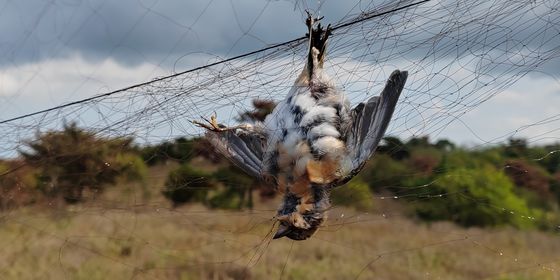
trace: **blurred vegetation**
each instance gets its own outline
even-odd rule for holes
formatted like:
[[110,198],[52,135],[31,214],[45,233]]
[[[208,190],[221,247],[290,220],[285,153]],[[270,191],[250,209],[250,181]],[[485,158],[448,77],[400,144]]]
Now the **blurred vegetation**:
[[151,166],[169,161],[169,160],[178,161],[182,163],[188,162],[193,157],[194,153],[195,146],[199,141],[201,139],[188,139],[181,137],[174,140],[161,143],[156,145],[143,147],[138,147],[141,156],[145,163]]
[[416,207],[418,215],[427,220],[450,220],[465,226],[490,226],[508,224],[520,228],[528,228],[534,226],[533,220],[529,217],[538,216],[539,211],[530,209],[525,201],[514,193],[514,186],[505,174],[489,166],[478,169],[460,168],[438,176],[435,182],[430,187],[430,192],[437,193],[435,199],[421,200]]
[[560,144],[530,147],[524,139],[510,139],[507,143],[497,146],[474,149],[460,148],[446,139],[431,143],[427,137],[413,138],[406,142],[394,137],[386,137],[379,147],[376,154],[359,175],[375,193],[388,192],[405,201],[408,208],[418,217],[426,221],[441,220],[450,220],[464,226],[491,226],[508,225],[520,228],[528,228],[537,227],[547,229],[560,221],[559,207],[560,199],[559,192]]
[[172,201],[173,205],[176,206],[189,202],[199,202],[206,203],[207,199],[207,194],[209,190],[215,183],[210,177],[210,173],[193,167],[187,164],[183,164],[175,170],[171,171],[165,183],[165,187],[162,192],[165,197]]
[[256,186],[257,182],[238,168],[230,165],[230,166],[220,168],[213,174],[213,178],[222,184],[222,188],[215,190],[209,199],[209,206],[213,208],[232,209],[240,209],[247,208],[252,209],[253,205],[252,196],[252,191]]
[[357,178],[352,180],[343,187],[335,189],[331,192],[331,202],[336,206],[345,206],[349,207],[354,208],[361,211],[367,211],[373,209],[374,204],[373,200],[374,196],[368,185],[360,179]]
[[[513,138],[500,145],[475,148],[464,148],[444,139],[433,142],[427,137],[416,137],[404,140],[391,136],[386,136],[374,156],[358,176],[346,185],[332,191],[333,206],[342,205],[365,211],[374,208],[376,197],[393,197],[399,200],[407,213],[426,221],[448,220],[464,226],[493,226],[508,225],[519,228],[551,229],[560,222],[560,144],[535,146],[522,139]],[[156,195],[162,195],[175,207],[190,203],[199,203],[207,207],[233,210],[252,209],[255,197],[262,199],[274,198],[274,189],[248,176],[217,153],[204,138],[179,138],[156,144],[133,145],[133,138],[116,138],[104,137],[71,123],[63,126],[61,130],[38,133],[35,138],[26,142],[18,158],[0,161],[0,210],[8,210],[42,201],[60,198],[64,203],[78,203],[100,194],[109,186],[117,187],[124,181],[146,182],[151,169],[165,170],[157,186],[142,183],[145,189],[156,189]],[[273,102],[256,100],[253,110],[241,113],[239,119],[248,122],[262,120],[276,106]]]
[[74,203],[82,201],[85,189],[95,194],[102,192],[106,186],[114,184],[119,177],[124,176],[130,180],[143,180],[147,174],[147,170],[142,160],[132,150],[132,138],[105,138],[77,127],[75,123],[65,124],[62,131],[52,131],[38,134],[36,139],[26,142],[24,149],[19,151],[24,163],[34,168],[36,177],[35,187],[47,197],[62,198],[69,203]]

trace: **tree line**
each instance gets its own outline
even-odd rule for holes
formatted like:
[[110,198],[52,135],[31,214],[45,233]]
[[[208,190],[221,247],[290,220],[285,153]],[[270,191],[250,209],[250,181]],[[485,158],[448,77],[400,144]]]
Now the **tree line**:
[[[405,140],[389,136],[384,138],[375,155],[360,174],[345,186],[335,190],[332,196],[333,203],[366,210],[375,206],[375,197],[392,197],[404,203],[407,214],[425,221],[449,220],[464,226],[487,226],[508,225],[520,228],[552,229],[560,223],[560,144],[530,146],[525,139],[512,138],[506,143],[474,149],[460,147],[447,140],[430,141],[429,137],[415,137]],[[137,145],[133,138],[111,137],[99,135],[71,123],[64,125],[62,129],[38,133],[35,138],[24,143],[17,158],[0,160],[0,209],[6,210],[47,201],[55,201],[61,204],[81,203],[102,195],[107,188],[117,188],[130,182],[146,182],[152,168],[172,163],[174,167],[166,170],[164,187],[159,191],[174,207],[190,203],[201,203],[211,208],[234,209],[253,208],[253,198],[266,199],[275,196],[273,188],[249,177],[214,151],[204,138],[179,138],[152,145]],[[240,114],[240,120],[247,121],[264,118],[274,107],[273,103],[265,101],[254,101],[255,110]]]

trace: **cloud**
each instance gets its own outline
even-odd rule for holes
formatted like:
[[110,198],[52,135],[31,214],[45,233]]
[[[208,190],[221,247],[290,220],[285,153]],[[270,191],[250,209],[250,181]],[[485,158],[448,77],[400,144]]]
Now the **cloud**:
[[112,59],[107,59],[100,61],[89,61],[78,55],[74,54],[64,58],[46,61],[0,70],[0,101],[0,111],[2,111],[2,119],[17,115],[22,114],[56,105],[105,92],[148,80],[155,76],[160,76],[166,73],[161,68],[147,63],[140,64],[133,67],[124,66]]
[[560,104],[560,84],[555,80],[549,77],[539,76],[526,76],[517,82],[515,86],[503,92],[469,112],[459,120],[453,123],[438,136],[446,138],[456,139],[463,143],[472,145],[483,143],[494,144],[505,140],[509,137],[521,137],[526,138],[533,142],[560,142],[560,117],[557,104]]
[[[74,53],[78,53],[88,60],[103,60],[110,57],[121,63],[132,65],[148,62],[157,64],[172,65],[176,59],[190,53],[204,53],[225,56],[257,49],[271,43],[280,42],[302,36],[305,32],[303,13],[301,9],[295,10],[293,1],[265,1],[259,0],[237,1],[214,1],[208,0],[174,1],[125,0],[113,1],[52,1],[29,0],[25,1],[7,1],[0,13],[0,31],[2,35],[0,47],[0,67],[8,67],[45,60],[62,58]],[[322,12],[331,20],[336,20],[345,14],[358,1],[328,2],[322,8]]]

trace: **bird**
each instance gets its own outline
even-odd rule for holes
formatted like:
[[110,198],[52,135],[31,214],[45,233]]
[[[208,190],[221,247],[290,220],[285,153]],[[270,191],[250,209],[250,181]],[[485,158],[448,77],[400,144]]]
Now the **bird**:
[[396,70],[392,72],[381,94],[351,108],[350,103],[345,94],[326,73],[324,69],[327,42],[332,33],[330,24],[324,29],[320,22],[321,18],[314,17],[308,11],[306,20],[308,47],[305,65],[287,95],[263,121],[249,122],[229,127],[218,123],[215,112],[210,118],[192,122],[208,131],[205,135],[214,148],[246,173],[273,186],[279,192],[283,194],[282,202],[276,213],[275,219],[279,224],[273,239],[285,237],[294,240],[304,240],[310,238],[325,222],[330,207],[330,191],[346,183],[361,171],[368,159],[373,155],[387,128],[408,76],[408,72]]

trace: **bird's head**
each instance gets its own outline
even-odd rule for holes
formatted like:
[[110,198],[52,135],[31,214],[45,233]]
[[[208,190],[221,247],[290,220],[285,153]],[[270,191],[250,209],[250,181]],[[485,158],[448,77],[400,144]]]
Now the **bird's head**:
[[289,192],[285,194],[282,206],[278,211],[277,219],[279,222],[279,226],[277,231],[273,238],[276,239],[283,237],[287,237],[293,240],[304,240],[312,236],[318,229],[326,219],[326,211],[330,206],[328,193],[318,187],[314,187],[310,198],[300,197]]

